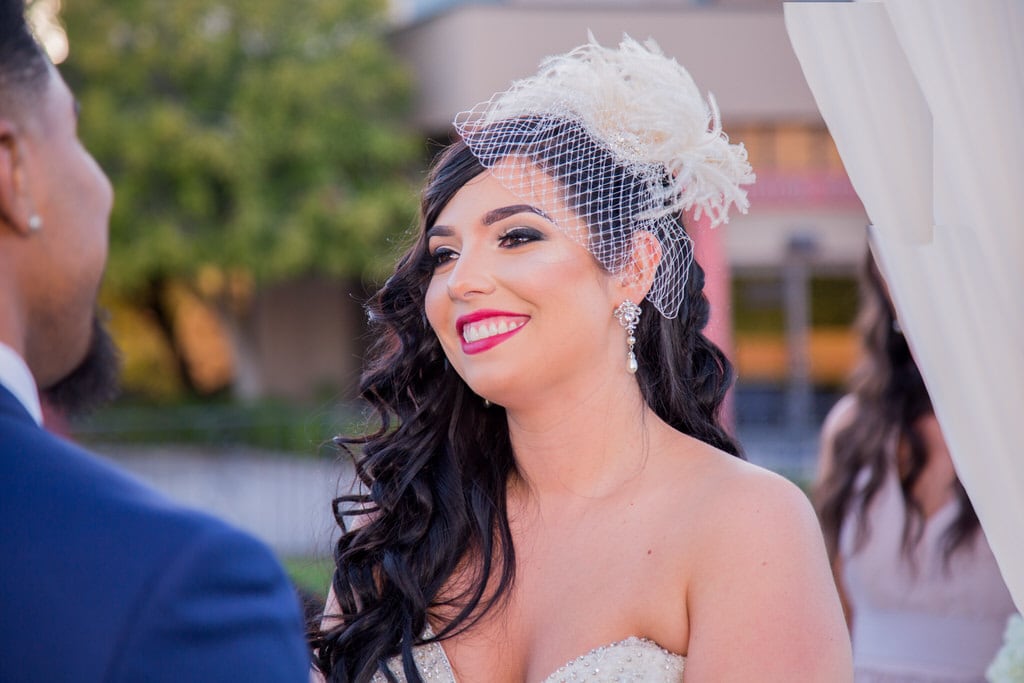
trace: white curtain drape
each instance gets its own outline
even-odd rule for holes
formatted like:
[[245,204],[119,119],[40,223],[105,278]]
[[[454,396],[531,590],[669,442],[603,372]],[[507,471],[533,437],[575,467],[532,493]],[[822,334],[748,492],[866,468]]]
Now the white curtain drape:
[[786,3],[785,18],[790,40],[855,188],[872,220],[871,245],[889,284],[900,320],[926,383],[958,473],[972,501],[1018,609],[1024,610],[1024,177],[1024,0],[880,0],[848,3]]

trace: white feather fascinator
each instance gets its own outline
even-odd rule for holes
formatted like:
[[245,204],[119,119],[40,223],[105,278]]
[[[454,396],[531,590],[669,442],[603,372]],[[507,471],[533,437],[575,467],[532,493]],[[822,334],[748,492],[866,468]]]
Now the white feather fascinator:
[[[643,45],[626,36],[616,50],[600,46],[591,35],[589,42],[563,55],[546,58],[535,76],[515,82],[509,89],[455,117],[455,128],[477,158],[511,189],[539,202],[549,214],[556,217],[555,198],[586,222],[586,229],[573,233],[612,273],[623,267],[632,250],[631,235],[637,230],[647,230],[658,236],[663,257],[649,299],[667,317],[677,316],[693,248],[678,219],[683,211],[692,211],[697,220],[707,213],[713,226],[727,222],[730,206],[745,213],[749,203],[741,185],[755,181],[743,145],[731,144],[723,132],[713,98],[704,99],[688,72],[650,41]],[[552,194],[552,183],[536,179],[538,167],[556,181],[557,192]],[[565,216],[555,222],[565,229],[572,221]],[[508,164],[510,158],[525,159],[529,164]],[[623,183],[622,170],[632,179]]]
[[546,58],[535,76],[515,82],[508,90],[457,116],[455,124],[460,133],[468,128],[529,115],[546,115],[575,119],[624,164],[661,164],[675,179],[677,201],[673,203],[672,210],[695,210],[698,219],[704,210],[711,215],[713,225],[727,222],[730,204],[744,213],[749,206],[742,185],[755,181],[742,144],[730,144],[721,127],[719,115],[713,96],[704,99],[689,73],[673,59],[667,58],[652,39],[643,45],[626,36],[617,49],[602,48],[591,35],[591,41],[565,54]]

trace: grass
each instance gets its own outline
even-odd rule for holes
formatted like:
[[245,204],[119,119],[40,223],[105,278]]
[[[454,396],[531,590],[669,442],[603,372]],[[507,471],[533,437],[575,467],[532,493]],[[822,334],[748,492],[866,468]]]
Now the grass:
[[334,564],[332,558],[293,557],[283,559],[283,563],[287,572],[297,587],[306,594],[310,594],[322,602],[326,597],[334,569]]

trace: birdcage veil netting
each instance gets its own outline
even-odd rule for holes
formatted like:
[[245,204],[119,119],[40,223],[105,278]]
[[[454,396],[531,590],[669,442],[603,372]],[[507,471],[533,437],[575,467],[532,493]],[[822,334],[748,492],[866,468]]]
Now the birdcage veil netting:
[[644,45],[626,37],[616,50],[602,47],[591,37],[590,42],[564,55],[547,58],[536,76],[514,83],[511,88],[456,116],[454,127],[476,158],[509,190],[540,210],[559,228],[590,251],[607,270],[616,274],[629,265],[634,253],[634,234],[645,230],[657,239],[662,255],[647,299],[667,318],[678,316],[693,252],[692,244],[681,222],[681,213],[692,210],[695,220],[708,214],[712,226],[727,222],[730,205],[745,213],[749,202],[740,186],[754,181],[743,145],[730,144],[722,131],[714,99],[704,99],[686,70],[650,42]]

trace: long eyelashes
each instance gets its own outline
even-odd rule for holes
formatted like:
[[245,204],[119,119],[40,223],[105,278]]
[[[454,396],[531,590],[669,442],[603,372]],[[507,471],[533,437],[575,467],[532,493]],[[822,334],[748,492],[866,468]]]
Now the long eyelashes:
[[523,227],[516,227],[508,230],[499,236],[499,244],[504,247],[513,247],[532,242],[544,239],[544,235],[536,229]]
[[[504,232],[497,237],[498,245],[505,249],[512,249],[533,242],[545,239],[544,234],[538,230],[526,227],[514,227]],[[431,269],[436,269],[458,258],[459,252],[450,246],[444,245],[437,247],[426,254],[424,260]]]
[[429,261],[432,267],[436,268],[441,266],[457,257],[457,252],[449,247],[438,247],[438,248],[429,253]]

